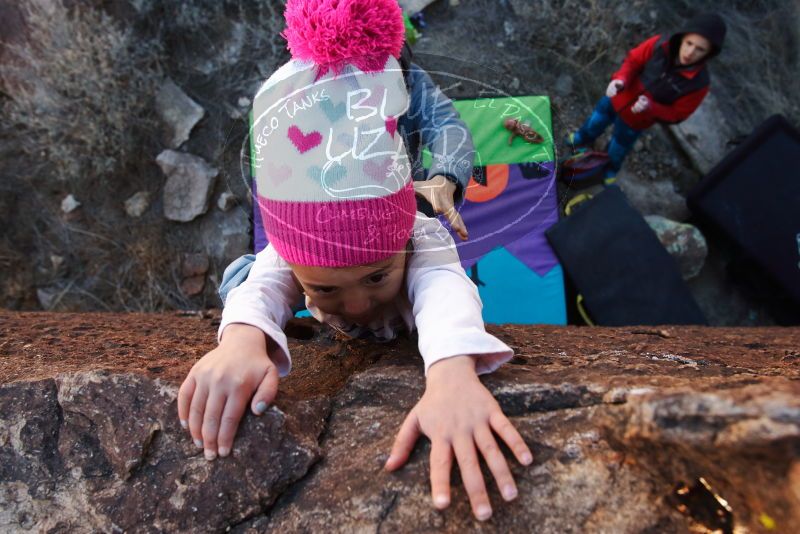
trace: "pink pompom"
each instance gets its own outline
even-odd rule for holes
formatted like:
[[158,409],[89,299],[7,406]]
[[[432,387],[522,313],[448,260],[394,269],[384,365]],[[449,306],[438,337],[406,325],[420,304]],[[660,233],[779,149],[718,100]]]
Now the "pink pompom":
[[405,36],[402,12],[397,0],[288,0],[285,9],[286,28],[282,34],[287,40],[293,59],[310,60],[320,66],[319,76],[331,69],[338,74],[346,64],[351,63],[364,72],[382,71],[390,55],[399,58]]

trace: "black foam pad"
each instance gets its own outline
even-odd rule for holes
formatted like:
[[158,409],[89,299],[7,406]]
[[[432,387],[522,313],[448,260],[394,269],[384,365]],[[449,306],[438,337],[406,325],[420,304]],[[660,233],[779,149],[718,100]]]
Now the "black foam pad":
[[735,243],[746,256],[760,266],[764,274],[779,284],[796,303],[800,304],[800,133],[781,116],[776,115],[764,122],[741,144],[721,161],[698,185],[688,196],[688,206],[701,222],[710,225]]
[[675,261],[664,248],[653,231],[639,213],[632,207],[619,187],[609,187],[577,208],[570,216],[558,222],[545,233],[572,282],[584,298],[584,305],[595,324],[606,326],[680,324],[706,324],[706,320],[683,280]]

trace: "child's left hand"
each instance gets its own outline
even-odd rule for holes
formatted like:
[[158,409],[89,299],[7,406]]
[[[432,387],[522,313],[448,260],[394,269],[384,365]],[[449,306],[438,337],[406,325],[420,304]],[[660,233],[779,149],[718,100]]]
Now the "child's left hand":
[[492,430],[503,439],[521,464],[529,465],[533,459],[529,449],[516,429],[503,413],[498,403],[476,376],[473,356],[459,356],[440,361],[431,366],[428,373],[426,392],[406,418],[396,438],[385,468],[391,472],[405,464],[420,434],[425,434],[431,441],[430,457],[432,498],[435,506],[441,510],[450,504],[450,475],[454,453],[459,465],[462,480],[469,497],[474,515],[480,520],[488,520],[492,512],[476,449],[480,451],[494,477],[505,500],[513,500],[517,495],[517,489],[504,456],[496,442]]

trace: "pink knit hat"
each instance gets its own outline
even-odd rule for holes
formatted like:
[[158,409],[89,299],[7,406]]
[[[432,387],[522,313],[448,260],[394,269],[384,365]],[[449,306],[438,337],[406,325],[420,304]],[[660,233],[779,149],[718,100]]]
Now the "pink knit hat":
[[268,240],[286,261],[303,265],[333,267],[361,265],[380,261],[404,249],[411,235],[417,206],[410,177],[410,166],[401,135],[397,131],[397,120],[408,108],[408,96],[398,59],[404,38],[402,14],[396,0],[288,0],[286,7],[286,37],[293,59],[276,71],[263,85],[254,99],[253,149],[259,208]]

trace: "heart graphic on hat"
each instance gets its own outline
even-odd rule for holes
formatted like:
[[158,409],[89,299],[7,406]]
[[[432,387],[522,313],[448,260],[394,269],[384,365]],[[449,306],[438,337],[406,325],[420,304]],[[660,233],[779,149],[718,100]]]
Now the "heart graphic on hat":
[[393,162],[392,157],[388,157],[379,163],[370,160],[365,163],[363,167],[364,172],[370,176],[376,182],[382,184],[391,176],[393,168],[392,164]]
[[286,165],[277,166],[271,161],[267,163],[268,173],[268,177],[276,187],[284,182],[291,177],[292,172],[290,167]]
[[[346,176],[346,171],[345,167],[341,165],[337,165],[329,168],[325,173],[325,185],[327,186],[332,185],[338,182]],[[310,166],[307,172],[309,177],[316,181],[321,183],[322,179],[322,169],[318,166]]]
[[340,119],[346,112],[346,105],[344,102],[340,102],[338,105],[334,105],[330,100],[324,100],[320,102],[320,106],[323,111],[332,123]]
[[393,139],[397,129],[397,124],[398,122],[396,117],[387,117],[385,120],[385,126],[387,131]]
[[298,150],[302,154],[318,146],[322,141],[322,135],[317,131],[313,131],[305,135],[295,124],[289,127],[287,134],[290,140]]

